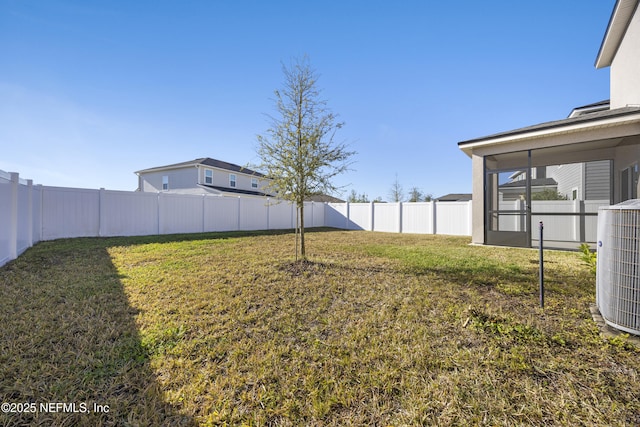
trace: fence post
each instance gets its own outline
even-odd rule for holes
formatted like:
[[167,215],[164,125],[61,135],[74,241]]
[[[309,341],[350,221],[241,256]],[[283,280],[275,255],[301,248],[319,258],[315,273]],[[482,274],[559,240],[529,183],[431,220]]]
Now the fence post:
[[44,186],[40,184],[37,184],[38,190],[38,200],[39,198],[38,207],[38,213],[39,217],[37,227],[38,225],[38,233],[37,240],[38,242],[42,240],[43,236],[44,212],[44,208],[43,206],[44,200]]
[[268,230],[270,230],[270,199],[271,198],[267,197],[266,212],[267,231]]
[[578,219],[579,227],[579,242],[586,242],[586,206],[584,200],[578,200],[579,205],[578,208],[579,215]]
[[402,217],[403,208],[403,204],[402,202],[398,202],[398,233],[402,233],[403,228]]
[[9,243],[9,260],[17,259],[18,221],[18,196],[19,174],[13,172],[10,173],[11,187],[10,210],[11,208],[9,230],[10,228]]
[[350,203],[348,202],[346,202],[345,207],[345,229],[348,230],[350,229],[349,225],[350,221]]
[[157,234],[159,235],[161,234],[162,226],[161,228],[162,222],[162,217],[161,219],[162,214],[161,203],[162,193],[158,191],[157,196]]
[[33,182],[30,178],[28,181],[27,179],[28,197],[28,205],[27,222],[28,220],[27,229],[27,237],[28,247],[33,247],[33,229],[34,225],[33,214]]
[[429,203],[431,203],[432,213],[432,234],[436,235],[437,233],[437,201],[433,200]]
[[206,225],[205,227],[206,221],[205,215],[206,211],[205,205],[207,203],[205,202],[206,194],[202,194],[202,232],[204,233],[206,230]]
[[105,217],[106,215],[105,188],[99,188],[99,203],[98,216],[99,216],[98,220],[99,224],[98,231],[98,237],[106,237],[106,221]]
[[241,198],[242,197],[238,196],[237,199],[238,200],[237,209],[238,214],[237,215],[237,231],[240,231],[241,229]]
[[374,202],[370,202],[370,231],[375,231],[375,204]]

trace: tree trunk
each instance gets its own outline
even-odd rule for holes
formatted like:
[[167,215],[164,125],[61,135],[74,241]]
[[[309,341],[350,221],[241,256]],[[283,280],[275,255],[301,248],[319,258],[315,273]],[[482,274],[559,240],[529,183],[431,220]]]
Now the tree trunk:
[[304,228],[305,230],[304,221],[304,202],[300,205],[299,209],[300,215],[300,238],[301,258],[302,260],[306,260],[305,244],[305,239]]
[[299,211],[296,205],[296,214],[295,231],[294,236],[295,234],[295,260],[297,263],[298,259],[298,240],[299,220]]

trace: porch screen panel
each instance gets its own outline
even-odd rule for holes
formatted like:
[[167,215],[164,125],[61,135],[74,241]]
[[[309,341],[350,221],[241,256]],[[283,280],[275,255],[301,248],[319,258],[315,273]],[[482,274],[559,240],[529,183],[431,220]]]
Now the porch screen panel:
[[485,157],[485,242],[491,244],[513,246],[530,246],[529,186],[530,176],[530,162],[529,151],[505,153]]
[[[544,149],[532,151],[532,158],[537,166],[532,168],[531,191],[531,208],[532,224],[544,223],[545,245],[570,248],[574,248],[582,242],[595,243],[596,237],[597,212],[600,206],[607,206],[611,203],[612,189],[611,175],[612,167],[610,160],[541,165],[543,159],[547,157],[552,161],[551,156],[547,156]],[[539,245],[535,232],[532,236],[532,246]]]

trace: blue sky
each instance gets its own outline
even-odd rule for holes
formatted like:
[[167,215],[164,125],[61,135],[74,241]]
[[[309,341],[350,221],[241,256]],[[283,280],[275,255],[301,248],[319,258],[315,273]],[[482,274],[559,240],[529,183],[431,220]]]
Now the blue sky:
[[282,64],[306,54],[318,75],[323,98],[346,125],[336,135],[358,153],[352,171],[336,179],[337,184],[369,196],[386,199],[396,174],[406,193],[413,186],[434,196],[471,191],[471,160],[456,147],[459,141],[566,117],[572,108],[609,98],[609,69],[595,70],[594,64],[615,0],[461,1],[216,1],[168,1],[0,0],[0,169],[17,173],[45,185],[133,190],[137,187],[136,170],[209,156],[242,165],[256,162],[256,135],[264,133],[269,125],[266,115],[274,112],[272,92],[282,86]]

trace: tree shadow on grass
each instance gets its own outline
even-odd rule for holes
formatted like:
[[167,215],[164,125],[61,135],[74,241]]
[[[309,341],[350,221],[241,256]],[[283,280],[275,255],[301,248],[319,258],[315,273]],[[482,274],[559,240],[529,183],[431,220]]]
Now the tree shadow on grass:
[[40,425],[57,426],[119,426],[156,425],[189,426],[195,424],[194,418],[178,413],[179,409],[165,402],[151,366],[148,353],[142,344],[135,321],[136,311],[129,303],[119,276],[110,259],[104,239],[81,239],[41,243],[0,269],[0,395],[3,406],[0,415],[0,426]]

